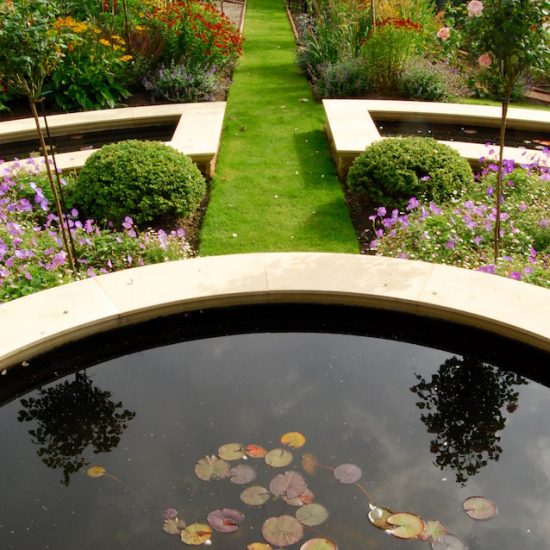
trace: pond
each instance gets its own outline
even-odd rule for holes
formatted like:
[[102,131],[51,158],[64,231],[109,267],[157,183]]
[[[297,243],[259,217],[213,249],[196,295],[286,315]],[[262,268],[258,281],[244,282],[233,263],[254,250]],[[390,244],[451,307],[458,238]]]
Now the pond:
[[[550,487],[550,406],[548,354],[457,325],[361,308],[328,306],[278,305],[200,311],[163,319],[81,341],[4,372],[0,380],[0,435],[2,443],[0,549],[95,548],[167,549],[183,547],[180,537],[163,532],[163,512],[191,523],[207,524],[208,514],[221,508],[221,530],[237,530],[229,535],[214,530],[209,541],[214,548],[245,550],[252,542],[266,543],[261,528],[277,549],[278,518],[306,510],[305,525],[291,519],[286,534],[293,541],[294,529],[303,529],[303,538],[284,547],[297,550],[309,539],[327,537],[341,550],[418,548],[455,549],[537,549],[548,547],[550,532],[547,509]],[[369,523],[369,498],[374,506],[405,513],[401,534],[415,535],[417,517],[440,522],[451,533],[439,541],[405,541]],[[474,520],[463,511],[466,498],[480,496],[474,511],[490,519]],[[289,505],[283,497],[296,498],[302,506]],[[269,455],[243,458],[241,446],[251,455]],[[322,507],[306,509],[312,501]],[[261,500],[262,506],[242,501]]]

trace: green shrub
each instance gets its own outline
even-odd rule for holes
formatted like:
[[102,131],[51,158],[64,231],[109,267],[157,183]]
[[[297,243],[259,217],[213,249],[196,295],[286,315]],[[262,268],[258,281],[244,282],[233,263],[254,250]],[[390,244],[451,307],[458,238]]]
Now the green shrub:
[[314,91],[316,96],[322,98],[334,98],[357,97],[363,96],[372,91],[365,66],[364,60],[357,58],[346,58],[348,59],[329,64],[320,71],[320,75],[314,84]]
[[348,176],[348,184],[351,189],[364,192],[374,203],[392,207],[404,208],[411,196],[421,197],[428,200],[440,200],[452,196],[459,196],[469,184],[473,183],[473,173],[467,161],[451,148],[431,138],[408,137],[406,138],[390,138],[379,141],[367,148],[365,152],[355,159]]
[[448,99],[450,95],[447,76],[435,65],[428,60],[420,58],[410,63],[404,71],[400,78],[398,86],[399,92],[408,98],[420,100],[435,101],[443,101]]
[[118,223],[126,216],[130,216],[140,225],[154,221],[162,217],[186,217],[198,208],[206,190],[205,180],[197,168],[189,158],[169,146],[156,142],[130,140],[105,146],[91,156],[86,162],[80,173],[75,193],[75,200],[85,214],[97,220],[106,220]]

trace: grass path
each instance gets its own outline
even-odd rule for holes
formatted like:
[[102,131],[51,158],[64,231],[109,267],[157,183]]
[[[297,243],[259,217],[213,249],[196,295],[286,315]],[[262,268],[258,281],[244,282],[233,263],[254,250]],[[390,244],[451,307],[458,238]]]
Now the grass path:
[[235,72],[228,100],[222,144],[215,176],[211,185],[211,195],[201,234],[200,255],[209,255],[265,251],[313,251],[358,252],[358,244],[349,216],[340,184],[336,177],[323,129],[324,115],[322,105],[314,102],[308,83],[295,64],[295,45],[282,0],[248,0],[245,29],[245,52]]

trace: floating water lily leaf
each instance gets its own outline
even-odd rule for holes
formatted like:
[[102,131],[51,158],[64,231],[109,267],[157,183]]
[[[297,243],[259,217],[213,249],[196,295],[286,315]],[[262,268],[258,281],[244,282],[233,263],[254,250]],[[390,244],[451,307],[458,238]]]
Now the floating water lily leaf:
[[252,543],[247,546],[247,550],[273,550],[271,545],[263,543],[255,542],[256,543]]
[[262,534],[268,542],[276,546],[288,546],[297,542],[304,536],[302,525],[293,516],[283,515],[278,517],[272,517],[266,520],[262,527]]
[[210,512],[207,517],[207,521],[212,528],[222,533],[232,533],[238,530],[239,526],[244,519],[244,515],[237,510],[228,508],[222,508]]
[[267,450],[261,446],[254,444],[248,444],[245,449],[245,452],[247,456],[254,458],[263,458],[267,454]]
[[90,477],[94,478],[98,478],[104,476],[106,473],[106,469],[101,466],[97,465],[95,466],[89,467],[87,470],[87,475]]
[[294,471],[288,471],[283,474],[277,475],[271,482],[269,486],[270,491],[276,496],[280,497],[285,496],[289,498],[296,498],[303,494],[307,490],[307,485],[302,475]]
[[287,496],[283,496],[282,498],[286,504],[293,506],[301,506],[312,503],[314,499],[314,494],[310,489],[306,489],[306,491],[302,494],[297,497],[293,498],[288,498]]
[[198,478],[204,481],[207,481],[225,478],[228,473],[230,468],[228,463],[226,461],[215,456],[207,456],[200,459],[196,465],[195,472]]
[[311,475],[315,475],[318,467],[319,463],[316,457],[311,453],[307,453],[302,456],[302,466],[306,473]]
[[293,455],[290,451],[283,449],[273,449],[266,454],[264,459],[266,463],[270,466],[275,467],[284,467],[291,463],[293,459]]
[[357,466],[353,464],[342,464],[337,467],[334,471],[334,477],[342,483],[350,484],[355,483],[361,478],[362,474],[361,469]]
[[271,494],[268,489],[260,486],[251,486],[243,491],[240,496],[241,500],[246,504],[256,506],[262,505],[268,501],[271,497]]
[[176,518],[167,519],[163,524],[162,528],[167,534],[174,535],[180,535],[182,530],[186,527],[186,523],[182,520],[176,517]]
[[467,545],[454,535],[445,534],[433,540],[431,544],[432,550],[468,550]]
[[246,484],[254,480],[257,476],[256,472],[252,466],[240,464],[230,469],[228,473],[228,477],[230,477],[230,481],[236,484]]
[[306,439],[304,435],[298,432],[289,432],[281,436],[280,440],[282,444],[294,448],[298,448],[302,447],[305,443]]
[[441,522],[437,521],[430,520],[425,523],[425,528],[419,537],[421,540],[426,541],[430,539],[434,540],[440,537],[440,536],[448,534],[448,530]]
[[389,517],[396,513],[391,510],[384,508],[380,507],[369,504],[371,510],[368,515],[369,521],[376,527],[384,530],[391,529],[392,525],[387,522]]
[[211,538],[212,534],[212,530],[210,526],[206,524],[195,523],[187,526],[181,533],[181,539],[185,544],[190,545],[199,545],[203,544]]
[[241,459],[245,453],[245,449],[243,445],[239,443],[230,443],[221,446],[218,450],[219,457],[225,460],[229,461],[233,461]]
[[463,503],[463,507],[467,515],[474,520],[487,520],[493,518],[497,513],[497,508],[495,504],[487,498],[479,496],[474,496],[466,499]]
[[393,527],[386,530],[387,533],[399,538],[408,540],[416,538],[425,530],[425,523],[418,515],[411,513],[397,513],[387,517],[387,522]]
[[166,520],[173,519],[177,517],[178,516],[178,512],[175,508],[171,507],[164,509],[163,512],[163,519]]
[[337,550],[337,546],[335,542],[329,539],[323,538],[317,538],[309,540],[300,547],[300,550]]
[[327,509],[323,505],[316,503],[306,505],[298,509],[296,513],[296,519],[304,525],[311,527],[319,525],[324,522],[328,518],[329,514]]

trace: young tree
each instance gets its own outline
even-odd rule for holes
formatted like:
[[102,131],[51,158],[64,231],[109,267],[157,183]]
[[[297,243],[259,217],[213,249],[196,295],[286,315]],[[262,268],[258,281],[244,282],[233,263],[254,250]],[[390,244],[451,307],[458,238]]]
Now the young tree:
[[55,4],[47,0],[12,0],[0,3],[0,80],[4,85],[26,96],[29,102],[36,126],[42,154],[44,158],[65,248],[71,269],[75,272],[74,256],[70,244],[70,235],[63,216],[59,192],[53,178],[45,143],[35,104],[39,101],[45,79],[53,70],[62,57],[65,46],[64,37],[53,28],[56,12]]

